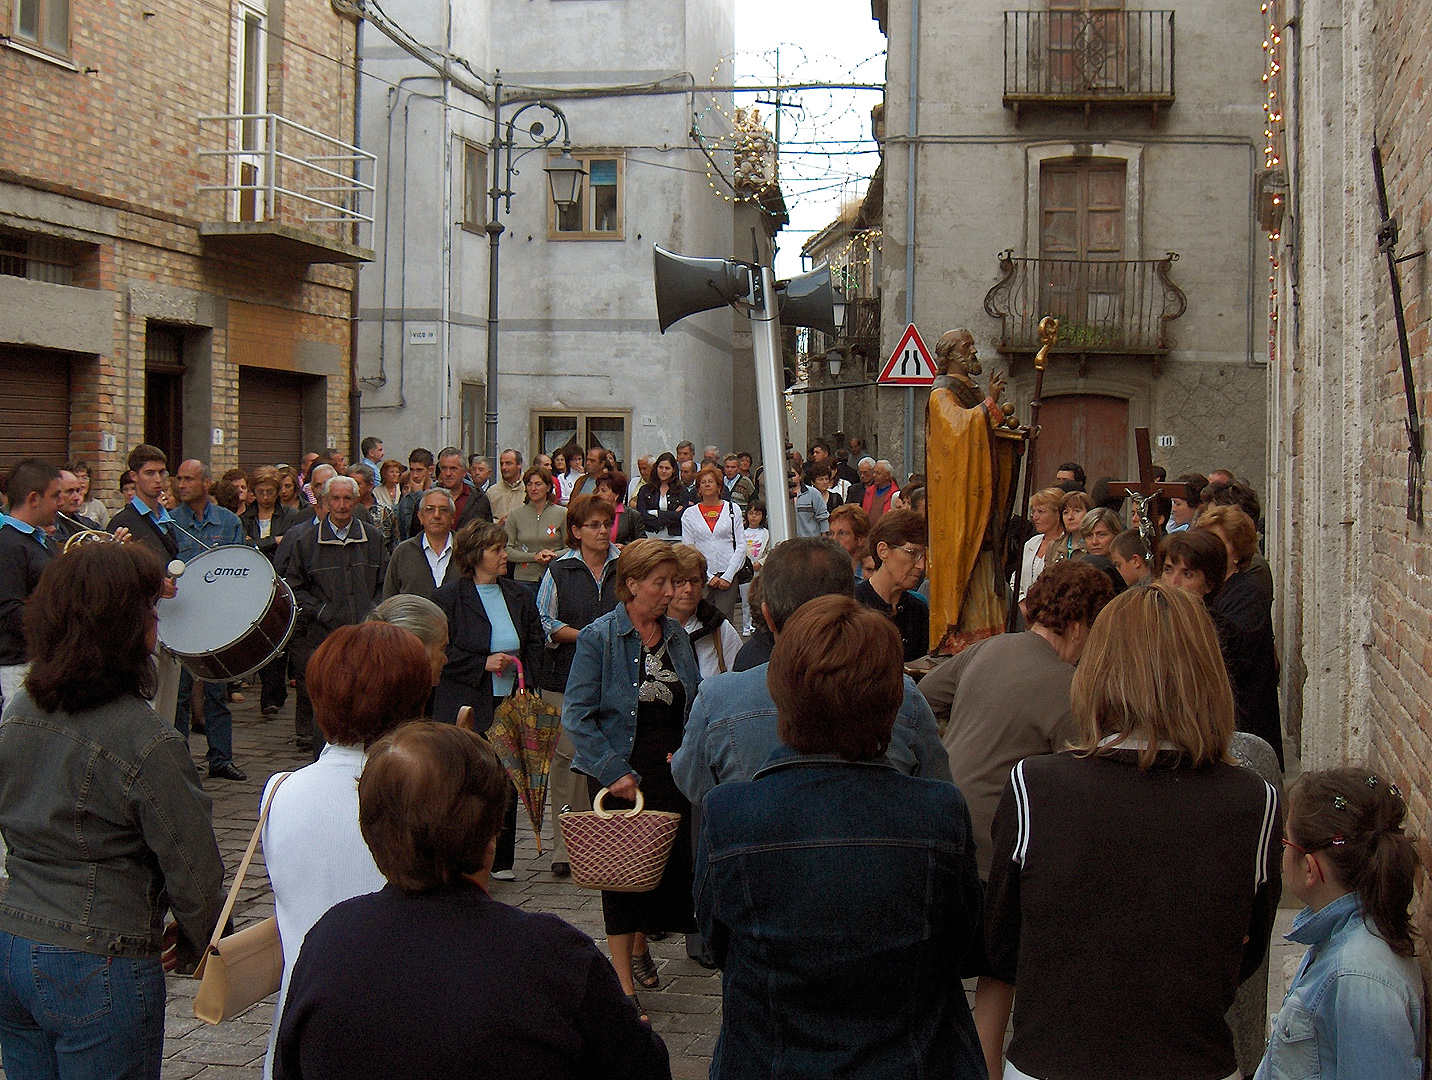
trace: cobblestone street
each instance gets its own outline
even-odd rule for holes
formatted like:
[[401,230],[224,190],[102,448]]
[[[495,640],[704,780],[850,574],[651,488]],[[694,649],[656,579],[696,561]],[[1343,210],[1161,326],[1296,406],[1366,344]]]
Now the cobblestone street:
[[[198,985],[194,979],[170,976],[167,1011],[164,1080],[251,1080],[260,1076],[273,1009],[272,999],[258,1004],[239,1017],[214,1027],[194,1019],[191,1002]],[[302,766],[308,759],[293,747],[292,699],[280,715],[267,723],[259,716],[256,687],[242,704],[234,704],[234,761],[250,778],[243,783],[204,780],[214,800],[214,826],[225,864],[232,874],[254,829],[262,787],[271,774]],[[642,992],[642,1003],[670,1049],[674,1078],[705,1078],[720,1022],[720,977],[687,959],[681,936],[651,945],[662,975],[662,989]],[[600,895],[550,876],[550,855],[539,856],[524,812],[520,810],[515,882],[492,882],[491,893],[498,899],[516,906],[555,913],[586,932],[604,948]],[[259,848],[236,907],[235,922],[238,927],[274,914],[273,900]],[[203,776],[205,740],[196,734],[189,743]]]
[[[169,977],[164,1080],[250,1080],[260,1077],[273,1008],[271,998],[225,1024],[210,1027],[194,1018],[191,1005],[198,983],[189,977]],[[651,946],[660,968],[662,988],[641,993],[642,1004],[670,1050],[673,1076],[680,1080],[706,1078],[720,1023],[720,977],[687,959],[680,935]],[[293,748],[292,703],[270,723],[259,718],[256,690],[245,704],[233,705],[235,761],[251,778],[246,782],[204,781],[214,800],[214,826],[224,861],[232,874],[254,829],[262,786],[271,774],[304,765],[308,759]],[[549,855],[539,856],[524,814],[520,811],[515,882],[492,882],[492,895],[516,906],[558,914],[591,936],[604,949],[600,895],[551,877]],[[1285,906],[1280,912],[1272,951],[1269,1003],[1274,1012],[1304,950],[1282,941],[1295,912]],[[236,907],[235,924],[239,927],[274,914],[273,900],[259,848]],[[191,749],[203,776],[204,737],[191,736]]]

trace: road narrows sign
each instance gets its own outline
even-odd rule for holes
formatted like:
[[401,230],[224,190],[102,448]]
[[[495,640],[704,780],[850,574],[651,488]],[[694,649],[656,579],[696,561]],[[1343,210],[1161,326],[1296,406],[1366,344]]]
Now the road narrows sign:
[[936,369],[931,354],[919,334],[914,324],[909,324],[895,349],[887,361],[877,380],[880,385],[901,386],[931,386],[936,378]]

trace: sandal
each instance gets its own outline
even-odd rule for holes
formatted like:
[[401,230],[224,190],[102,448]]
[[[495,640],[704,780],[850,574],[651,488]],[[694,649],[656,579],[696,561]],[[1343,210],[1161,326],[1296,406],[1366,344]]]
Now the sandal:
[[649,1023],[650,1021],[649,1017],[642,1008],[637,996],[634,992],[633,994],[626,995],[627,999],[637,1011],[639,1018],[642,1022]]
[[658,988],[660,981],[656,964],[649,951],[644,954],[632,954],[632,970],[633,978],[644,988],[653,990]]

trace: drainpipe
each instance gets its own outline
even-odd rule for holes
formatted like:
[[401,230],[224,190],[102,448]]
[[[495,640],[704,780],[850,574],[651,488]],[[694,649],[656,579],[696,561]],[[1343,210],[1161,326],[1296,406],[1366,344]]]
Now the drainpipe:
[[[907,135],[907,163],[906,248],[906,289],[905,320],[908,325],[914,323],[915,265],[915,218],[919,83],[919,39],[920,11],[919,0],[911,0],[909,39],[909,77]],[[914,467],[914,445],[915,391],[912,386],[904,389],[904,422],[903,461],[905,475],[917,471]]]
[[[349,462],[361,461],[361,391],[359,377],[358,349],[359,329],[359,268],[355,265],[352,271],[350,299],[349,368],[349,415],[350,441]],[[355,31],[355,54],[353,74],[353,146],[361,146],[361,65],[363,30],[363,21],[358,19]],[[354,184],[355,210],[361,210],[361,195],[358,185],[361,180],[361,164],[355,157],[352,166]],[[361,223],[355,220],[352,227],[352,241],[356,247],[361,245]]]

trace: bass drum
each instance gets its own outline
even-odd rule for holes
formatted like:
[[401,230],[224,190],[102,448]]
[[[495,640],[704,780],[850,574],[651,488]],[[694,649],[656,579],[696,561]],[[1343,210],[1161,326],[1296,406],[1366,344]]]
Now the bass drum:
[[214,547],[189,562],[177,583],[177,596],[158,602],[158,638],[197,678],[216,682],[237,680],[263,667],[283,649],[296,624],[297,608],[291,589],[277,574],[267,558],[255,549],[240,545]]

